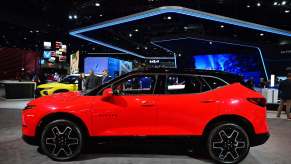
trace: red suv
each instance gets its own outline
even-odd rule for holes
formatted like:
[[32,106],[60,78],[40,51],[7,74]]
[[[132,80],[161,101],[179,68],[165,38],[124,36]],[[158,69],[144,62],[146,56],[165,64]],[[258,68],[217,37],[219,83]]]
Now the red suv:
[[69,160],[79,155],[86,141],[93,137],[156,137],[190,137],[206,148],[211,158],[220,163],[236,163],[244,159],[248,154],[250,147],[265,143],[269,137],[269,132],[266,117],[266,100],[262,95],[240,84],[241,78],[235,75],[222,72],[197,70],[186,70],[182,71],[172,70],[144,70],[142,71],[135,71],[117,78],[101,86],[86,93],[72,92],[57,94],[36,99],[29,103],[22,113],[22,124],[23,139],[28,142],[39,145],[45,154],[55,160]]

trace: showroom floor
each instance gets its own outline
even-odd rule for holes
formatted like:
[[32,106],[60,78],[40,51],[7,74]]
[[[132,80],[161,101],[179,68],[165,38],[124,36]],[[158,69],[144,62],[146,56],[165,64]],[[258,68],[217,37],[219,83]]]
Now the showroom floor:
[[[84,163],[121,164],[146,164],[177,163],[186,164],[211,163],[213,162],[206,157],[196,155],[190,155],[190,152],[183,147],[173,144],[131,143],[126,144],[114,145],[107,144],[100,145],[98,151],[90,151],[84,154],[74,162],[65,162],[68,163]],[[20,127],[21,129],[21,110],[9,108],[1,109],[0,107],[0,164],[29,164],[34,163],[38,164],[43,163],[56,163],[38,151],[37,147],[28,145],[22,141]],[[291,158],[291,121],[284,118],[287,116],[283,114],[282,119],[277,119],[274,112],[268,112],[268,120],[271,132],[271,137],[266,144],[251,149],[250,153],[242,163],[249,164],[253,163],[260,164],[290,164]]]

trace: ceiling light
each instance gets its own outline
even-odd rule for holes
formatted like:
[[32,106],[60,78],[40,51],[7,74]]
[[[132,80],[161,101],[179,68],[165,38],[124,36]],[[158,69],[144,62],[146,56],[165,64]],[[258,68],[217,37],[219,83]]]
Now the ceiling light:
[[273,4],[275,6],[279,5],[277,4],[279,3],[275,1]]
[[170,20],[173,18],[170,16],[168,16],[167,19]]
[[220,25],[220,28],[224,28],[224,25]]
[[134,36],[130,33],[129,36],[130,37]]
[[147,48],[149,47],[144,47],[145,50],[149,49]]
[[102,14],[98,15],[101,17],[104,15]]
[[262,33],[260,33],[260,36],[264,36],[264,34]]
[[287,13],[290,13],[290,10],[286,10],[283,12]]
[[76,14],[72,17],[75,19],[77,19],[78,18]]
[[248,8],[252,7],[250,5],[246,5],[247,9]]
[[281,4],[282,5],[286,5],[287,2],[286,1],[282,1]]
[[38,30],[34,31],[37,33],[40,31]]
[[261,5],[261,3],[259,1],[256,5],[258,6],[256,7],[260,7]]
[[72,15],[69,15],[68,17],[69,19],[73,19]]
[[140,30],[136,29],[133,31],[137,32]]
[[210,41],[209,44],[212,45],[214,43]]
[[181,57],[181,54],[179,52],[178,56]]
[[100,5],[101,4],[97,2],[96,4],[95,2],[95,6],[99,7]]

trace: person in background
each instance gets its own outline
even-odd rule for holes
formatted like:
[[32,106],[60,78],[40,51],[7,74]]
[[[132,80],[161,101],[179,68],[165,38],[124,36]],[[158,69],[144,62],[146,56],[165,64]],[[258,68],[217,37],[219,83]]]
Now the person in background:
[[56,72],[55,72],[53,77],[54,81],[60,82],[58,81],[60,81],[60,77],[58,73]]
[[80,73],[80,75],[78,79],[78,90],[80,91],[84,91],[85,89],[85,74],[84,73]]
[[111,80],[111,77],[110,77],[107,69],[105,69],[104,71],[103,69],[102,76],[102,84],[103,84]]
[[94,72],[95,71],[91,70],[88,77],[86,79],[84,85],[86,90],[90,90],[91,89],[96,88],[96,87],[101,85],[101,79],[99,77],[95,76]]
[[277,117],[280,117],[282,109],[283,109],[284,104],[286,104],[286,110],[287,118],[290,119],[291,119],[290,111],[291,103],[291,73],[290,71],[287,75],[287,79],[280,82],[279,87],[279,94],[280,102],[277,113]]
[[248,81],[247,79],[246,85],[247,87],[253,90],[254,88],[254,80],[252,76]]

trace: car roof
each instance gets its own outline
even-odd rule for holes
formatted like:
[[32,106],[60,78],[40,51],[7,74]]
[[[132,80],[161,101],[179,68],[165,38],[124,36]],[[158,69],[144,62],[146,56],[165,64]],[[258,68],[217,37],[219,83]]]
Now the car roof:
[[240,82],[244,81],[243,80],[243,77],[239,75],[222,71],[212,70],[193,69],[185,69],[163,68],[144,68],[146,69],[141,69],[135,70],[125,75],[131,74],[142,73],[142,74],[153,73],[179,74],[192,74],[198,75],[213,76],[218,77],[224,80],[229,83]]

